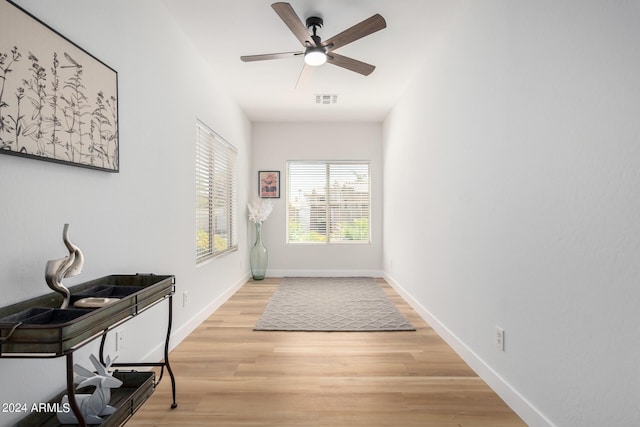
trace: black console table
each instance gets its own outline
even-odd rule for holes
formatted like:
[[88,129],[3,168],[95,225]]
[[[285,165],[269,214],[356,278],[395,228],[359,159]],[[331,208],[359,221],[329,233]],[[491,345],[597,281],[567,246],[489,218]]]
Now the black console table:
[[[171,275],[138,274],[134,275],[111,275],[71,287],[71,306],[77,300],[88,297],[118,298],[117,300],[103,307],[93,309],[61,308],[62,296],[57,293],[51,293],[14,304],[0,309],[0,358],[47,358],[66,357],[67,394],[71,408],[78,421],[78,426],[87,427],[76,401],[73,368],[73,352],[101,336],[99,360],[104,364],[104,345],[108,332],[166,299],[168,300],[168,322],[164,350],[164,361],[156,363],[113,363],[112,367],[162,367],[157,383],[153,372],[117,371],[113,375],[123,381],[122,389],[113,389],[110,405],[118,410],[104,419],[102,426],[118,426],[124,424],[151,394],[161,379],[166,368],[171,380],[172,398],[171,408],[177,407],[176,399],[175,378],[169,362],[169,342],[172,324],[172,301],[175,290],[175,278]],[[17,426],[59,426],[55,412],[37,412],[27,416]],[[51,402],[60,402],[63,392]]]

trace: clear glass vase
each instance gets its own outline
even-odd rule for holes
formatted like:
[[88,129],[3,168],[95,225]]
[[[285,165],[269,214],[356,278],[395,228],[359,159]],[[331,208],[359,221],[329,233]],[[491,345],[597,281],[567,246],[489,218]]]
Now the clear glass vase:
[[262,222],[255,222],[256,235],[256,239],[254,244],[250,251],[250,264],[252,276],[254,280],[263,280],[265,277],[268,260],[268,255],[267,250],[263,244],[262,239]]

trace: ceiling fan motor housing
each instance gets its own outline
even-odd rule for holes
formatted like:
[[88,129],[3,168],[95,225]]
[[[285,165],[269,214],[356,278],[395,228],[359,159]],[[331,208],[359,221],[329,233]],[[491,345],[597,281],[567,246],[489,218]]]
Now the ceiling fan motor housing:
[[305,58],[305,63],[312,66],[318,66],[324,64],[327,60],[326,54],[327,48],[322,45],[321,37],[316,34],[317,27],[323,27],[323,22],[322,18],[316,17],[310,17],[306,19],[306,25],[308,29],[312,29],[312,33],[311,37],[316,46],[312,46],[308,43],[304,56]]

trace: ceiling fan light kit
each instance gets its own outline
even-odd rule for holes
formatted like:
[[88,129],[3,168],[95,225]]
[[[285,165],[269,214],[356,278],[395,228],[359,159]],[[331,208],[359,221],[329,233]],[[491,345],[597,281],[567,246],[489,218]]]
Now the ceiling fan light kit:
[[322,65],[327,62],[327,56],[323,49],[315,47],[316,48],[307,48],[304,56],[304,60],[307,65],[314,66],[318,66]]
[[304,47],[305,51],[243,56],[239,59],[245,62],[286,58],[303,55],[305,64],[312,66],[318,66],[329,63],[366,76],[374,72],[375,66],[333,52],[336,49],[387,27],[386,22],[382,16],[377,14],[349,28],[324,42],[317,34],[317,29],[323,26],[323,18],[315,17],[308,17],[305,26],[295,12],[289,3],[279,2],[271,6]]

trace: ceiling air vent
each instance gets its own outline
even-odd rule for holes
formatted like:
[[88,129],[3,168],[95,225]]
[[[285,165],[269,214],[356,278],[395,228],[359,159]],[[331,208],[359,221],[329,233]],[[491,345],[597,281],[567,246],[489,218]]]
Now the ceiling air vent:
[[335,104],[337,103],[338,94],[319,94],[315,96],[316,100],[316,104],[326,105]]

